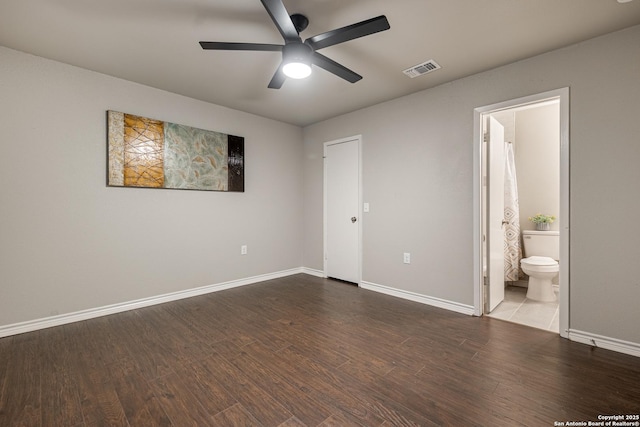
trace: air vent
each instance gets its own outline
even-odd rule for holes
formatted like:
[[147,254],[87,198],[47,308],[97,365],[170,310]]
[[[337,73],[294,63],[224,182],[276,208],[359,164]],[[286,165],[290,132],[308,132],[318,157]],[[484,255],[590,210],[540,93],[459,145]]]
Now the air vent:
[[425,62],[412,67],[403,71],[403,73],[410,77],[410,78],[414,78],[431,72],[441,68],[442,67],[433,60],[429,60]]

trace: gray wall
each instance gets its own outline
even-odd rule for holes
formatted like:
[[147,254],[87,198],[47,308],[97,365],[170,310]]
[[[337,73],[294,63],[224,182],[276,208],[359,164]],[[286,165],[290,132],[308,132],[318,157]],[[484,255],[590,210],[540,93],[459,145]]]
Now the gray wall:
[[[640,119],[640,25],[632,28],[476,75],[309,126],[304,129],[304,203],[304,266],[322,270],[322,142],[356,134],[363,135],[363,197],[372,210],[363,217],[363,280],[374,283],[469,305],[473,305],[473,114],[474,108],[563,87],[570,87],[570,132],[571,154],[570,185],[571,221],[570,250],[570,329],[640,343],[639,313],[640,287],[636,266],[640,255],[638,240],[640,233],[638,186],[640,182]],[[412,265],[402,264],[402,252],[412,252]]]
[[[117,79],[0,47],[0,294],[0,326],[112,304],[300,267],[302,263],[302,152],[300,128]],[[110,109],[245,137],[246,193],[237,193],[121,188],[106,188],[106,113]],[[248,256],[239,256],[241,244],[248,245]]]
[[560,230],[559,214],[560,186],[560,120],[559,103],[535,108],[524,109],[515,113],[515,157],[520,213],[520,230],[534,230],[536,225],[527,219],[538,213],[553,215],[557,218],[551,225],[551,230]]

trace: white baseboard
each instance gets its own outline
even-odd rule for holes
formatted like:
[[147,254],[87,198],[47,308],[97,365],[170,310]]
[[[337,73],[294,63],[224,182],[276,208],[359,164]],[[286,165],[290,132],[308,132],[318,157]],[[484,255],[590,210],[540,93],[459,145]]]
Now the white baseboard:
[[327,277],[324,272],[325,271],[314,269],[313,269],[306,267],[302,267],[302,273],[314,276],[321,278],[325,278]]
[[364,281],[360,281],[360,287],[377,292],[429,305],[472,316],[474,313],[474,307],[471,305],[466,305],[455,302],[416,293],[373,283]]
[[[250,277],[162,295],[70,313],[2,326],[0,326],[0,338],[99,317],[168,302],[261,282],[302,273],[322,278],[326,277],[323,271],[301,267],[292,269]],[[368,282],[362,280],[360,287],[369,290],[433,306],[468,315],[473,315],[475,307],[442,299]],[[569,340],[634,356],[640,357],[640,344],[599,335],[577,330],[569,329]]]
[[0,338],[80,321],[113,314],[163,303],[206,294],[288,276],[303,273],[302,267],[250,277],[171,293],[90,309],[7,325],[0,327]]
[[598,347],[626,354],[638,357],[640,357],[640,343],[636,343],[599,335],[577,330],[569,329],[569,338],[570,340],[586,344],[591,346]]

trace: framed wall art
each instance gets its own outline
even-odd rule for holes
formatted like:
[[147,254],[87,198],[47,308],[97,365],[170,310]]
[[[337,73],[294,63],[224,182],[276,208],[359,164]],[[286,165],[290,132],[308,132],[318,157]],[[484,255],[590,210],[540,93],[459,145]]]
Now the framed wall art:
[[108,133],[108,186],[201,190],[212,191],[244,192],[244,138],[237,136],[176,124],[115,111],[107,111]]

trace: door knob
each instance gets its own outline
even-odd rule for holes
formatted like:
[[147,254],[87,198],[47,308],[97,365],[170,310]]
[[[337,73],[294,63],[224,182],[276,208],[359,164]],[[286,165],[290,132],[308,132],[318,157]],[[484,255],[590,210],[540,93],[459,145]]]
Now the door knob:
[[357,219],[354,215],[354,217],[351,217],[351,222],[354,223],[358,220]]
[[502,225],[500,226],[504,227],[504,225],[508,225],[509,223],[509,221],[503,219],[502,221]]

